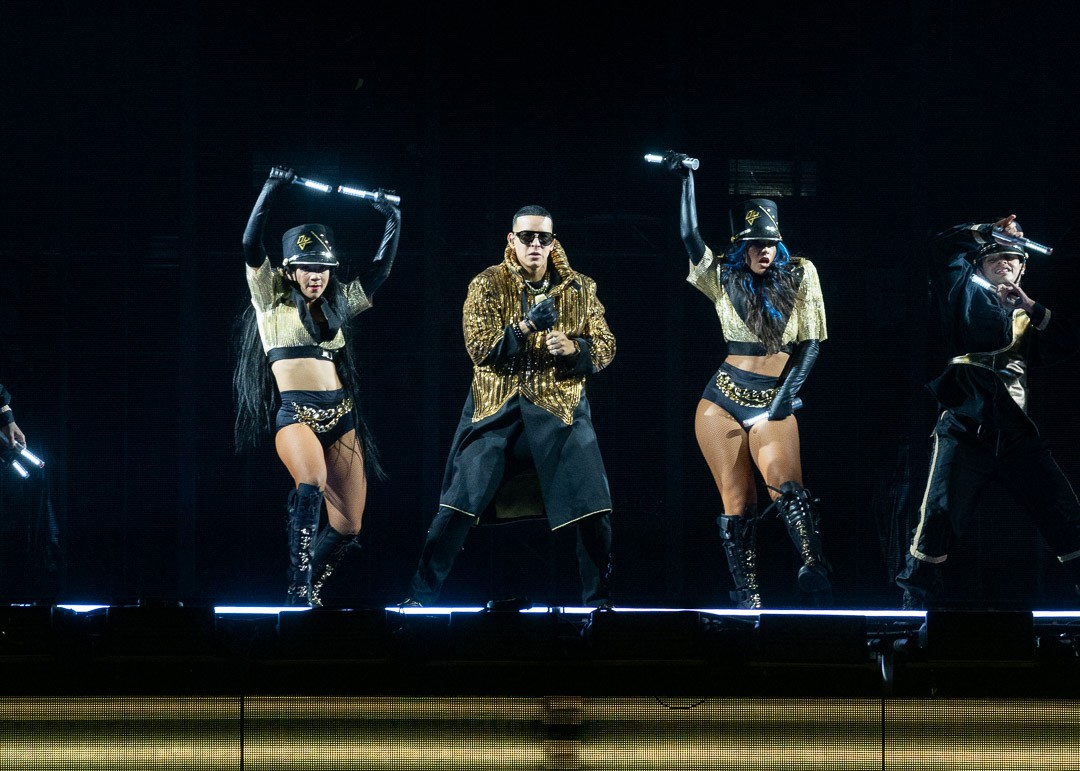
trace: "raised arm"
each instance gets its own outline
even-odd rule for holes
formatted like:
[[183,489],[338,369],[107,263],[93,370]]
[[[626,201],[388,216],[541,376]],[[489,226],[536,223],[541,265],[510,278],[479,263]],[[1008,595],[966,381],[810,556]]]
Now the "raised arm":
[[251,212],[243,238],[243,247],[245,262],[250,268],[258,268],[268,257],[263,241],[263,235],[272,200],[279,189],[291,183],[295,177],[293,170],[283,167],[275,166],[271,168],[270,173]]
[[691,262],[696,265],[705,254],[706,247],[699,233],[696,205],[693,172],[682,164],[683,160],[687,158],[685,154],[669,151],[664,154],[663,166],[682,179],[682,191],[680,207],[680,235]]
[[372,202],[372,206],[386,217],[386,222],[382,239],[379,247],[370,265],[361,277],[361,283],[368,298],[372,297],[388,276],[391,270],[398,246],[401,221],[401,214],[399,208],[387,200],[385,196],[388,191],[380,189],[377,196]]

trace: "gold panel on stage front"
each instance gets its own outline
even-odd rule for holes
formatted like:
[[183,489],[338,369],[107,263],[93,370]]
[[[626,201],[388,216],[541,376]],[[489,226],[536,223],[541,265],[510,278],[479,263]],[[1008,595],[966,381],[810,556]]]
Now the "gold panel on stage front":
[[139,697],[0,698],[0,769],[43,771],[198,769],[240,771],[353,771],[357,769],[492,769],[634,769],[640,771],[676,769],[888,770],[995,771],[1077,768],[1080,703],[1048,700],[923,700],[712,698],[699,700],[656,698],[358,697]]

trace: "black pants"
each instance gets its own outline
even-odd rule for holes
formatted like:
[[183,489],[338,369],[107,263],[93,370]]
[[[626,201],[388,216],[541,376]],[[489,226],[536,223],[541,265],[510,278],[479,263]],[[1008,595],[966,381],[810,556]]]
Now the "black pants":
[[[475,523],[475,519],[459,511],[441,505],[428,531],[417,570],[410,584],[409,597],[427,606],[435,602],[458,554],[462,551],[469,532]],[[577,545],[576,550],[582,586],[582,601],[585,606],[597,607],[610,600],[610,559],[612,540],[610,514],[605,512],[578,520],[574,525],[577,531]]]
[[1060,560],[1072,569],[1080,557],[1080,501],[1043,440],[1035,434],[1025,434],[1008,438],[995,434],[982,436],[978,428],[946,411],[936,426],[931,464],[925,497],[904,569],[896,579],[897,585],[923,600],[938,588],[938,566],[947,559],[950,544],[961,536],[971,520],[983,491],[996,488],[1008,495],[1033,522]]

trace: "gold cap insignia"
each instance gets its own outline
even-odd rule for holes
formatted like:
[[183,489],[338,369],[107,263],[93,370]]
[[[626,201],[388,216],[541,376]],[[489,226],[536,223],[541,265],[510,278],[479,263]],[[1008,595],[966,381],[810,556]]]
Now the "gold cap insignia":
[[297,239],[297,244],[300,250],[303,251],[312,243],[312,239],[305,234],[300,234]]
[[755,221],[761,216],[760,212],[756,210],[751,210],[746,212],[745,219],[748,225],[752,226]]

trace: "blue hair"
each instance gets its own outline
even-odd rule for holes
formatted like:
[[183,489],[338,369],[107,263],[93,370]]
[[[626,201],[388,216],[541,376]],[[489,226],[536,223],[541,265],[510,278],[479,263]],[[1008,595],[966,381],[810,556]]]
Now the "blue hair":
[[759,338],[771,354],[779,350],[784,324],[794,305],[797,287],[793,271],[792,256],[782,242],[776,242],[776,257],[764,274],[760,276],[754,273],[747,264],[746,260],[751,241],[740,241],[733,245],[725,252],[722,263],[723,270],[733,277],[735,285],[745,296],[749,312],[748,325]]

